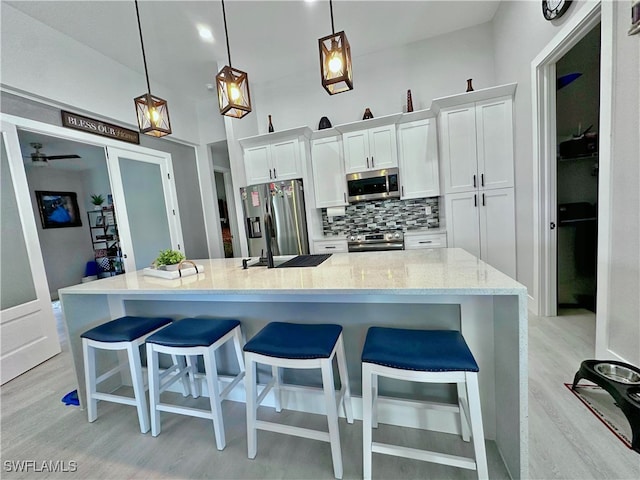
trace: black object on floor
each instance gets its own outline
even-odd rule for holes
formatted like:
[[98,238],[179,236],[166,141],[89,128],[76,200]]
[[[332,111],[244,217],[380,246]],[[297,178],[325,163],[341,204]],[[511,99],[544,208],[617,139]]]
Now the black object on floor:
[[317,255],[300,255],[291,259],[284,263],[275,268],[301,267],[310,267],[317,266],[329,258],[332,254],[319,254]]
[[632,449],[640,454],[640,369],[632,365],[612,360],[586,360],[581,363],[580,368],[575,375],[572,387],[575,391],[577,383],[583,378],[589,380],[607,391],[613,398],[629,422],[632,432]]

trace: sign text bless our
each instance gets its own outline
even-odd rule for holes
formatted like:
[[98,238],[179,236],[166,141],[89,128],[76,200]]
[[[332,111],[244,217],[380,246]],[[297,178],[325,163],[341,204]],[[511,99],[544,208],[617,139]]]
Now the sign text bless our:
[[136,144],[139,144],[139,133],[125,128],[65,111],[61,111],[63,126],[123,141]]

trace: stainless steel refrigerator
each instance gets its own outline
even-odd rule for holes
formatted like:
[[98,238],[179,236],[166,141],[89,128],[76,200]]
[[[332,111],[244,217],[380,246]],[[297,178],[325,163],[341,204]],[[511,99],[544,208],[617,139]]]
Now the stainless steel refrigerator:
[[309,254],[308,233],[305,212],[305,206],[302,180],[290,180],[250,186],[240,189],[243,207],[249,252],[249,256],[266,256],[266,230],[264,222],[266,213],[270,214],[272,221],[272,230],[271,247],[273,255],[296,255]]

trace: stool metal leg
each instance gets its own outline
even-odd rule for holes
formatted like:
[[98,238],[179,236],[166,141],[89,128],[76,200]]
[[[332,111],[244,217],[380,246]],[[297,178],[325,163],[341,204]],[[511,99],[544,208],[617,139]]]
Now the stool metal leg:
[[372,411],[373,405],[373,388],[377,389],[377,387],[372,387],[372,377],[374,378],[374,382],[377,383],[377,376],[372,373],[368,363],[362,363],[362,391],[363,413],[363,480],[371,480],[372,458],[372,419],[374,415]]
[[198,369],[198,355],[190,355],[185,357],[186,361],[189,371],[188,375],[190,382],[190,388],[193,398],[198,398],[201,394],[201,386],[200,381],[197,377]]
[[458,382],[457,386],[458,403],[460,411],[461,435],[464,442],[469,442],[471,437],[470,429],[467,416],[469,414],[468,409],[468,397],[465,382]]
[[156,408],[159,402],[160,388],[160,384],[158,360],[158,352],[154,349],[153,344],[148,343],[146,344],[147,356],[147,365],[149,381],[149,394],[151,418],[151,428],[152,436],[156,437],[161,432],[160,411]]
[[471,432],[473,439],[477,471],[479,479],[489,479],[486,455],[485,444],[480,403],[480,397],[478,383],[478,375],[474,372],[465,372],[468,396],[470,423],[471,421]]
[[282,409],[281,376],[281,369],[274,365],[272,367],[272,375],[274,382],[273,390],[274,396],[275,408],[276,412],[280,413]]
[[213,424],[215,435],[217,450],[223,450],[226,444],[223,419],[222,416],[218,376],[215,355],[215,349],[209,346],[203,353],[206,376],[211,408]]
[[342,334],[341,334],[338,339],[336,351],[337,360],[339,375],[340,375],[342,396],[342,404],[348,424],[353,424],[353,416],[349,378],[347,368],[346,358]]
[[83,352],[84,360],[85,380],[86,396],[87,402],[88,422],[94,422],[97,418],[97,401],[94,397],[96,390],[96,372],[95,349],[89,345],[87,340],[83,338]]
[[148,432],[150,428],[149,421],[149,411],[147,404],[143,378],[142,373],[139,346],[137,343],[132,342],[127,346],[127,350],[136,404],[141,432],[144,434]]
[[248,458],[253,459],[256,457],[257,450],[256,409],[257,394],[256,371],[256,363],[251,359],[249,353],[247,357],[245,381],[246,389],[247,432]]
[[341,452],[339,428],[335,391],[332,361],[332,357],[321,361],[321,367],[325,400],[327,408],[327,417],[334,471],[334,475],[337,479],[341,479],[343,475],[343,470]]

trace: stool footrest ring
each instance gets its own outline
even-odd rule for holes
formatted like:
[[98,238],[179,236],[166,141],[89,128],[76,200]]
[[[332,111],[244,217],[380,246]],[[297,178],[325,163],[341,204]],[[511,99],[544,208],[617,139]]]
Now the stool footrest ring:
[[406,447],[375,442],[372,442],[372,452],[394,456],[404,457],[405,458],[414,459],[468,469],[472,470],[476,470],[476,461],[472,458],[458,456]]
[[330,437],[328,432],[326,432],[310,429],[292,426],[257,420],[255,424],[257,429],[278,433],[285,434],[327,442],[330,442]]

